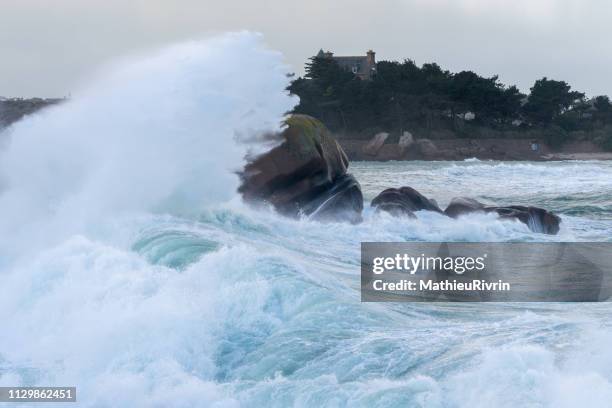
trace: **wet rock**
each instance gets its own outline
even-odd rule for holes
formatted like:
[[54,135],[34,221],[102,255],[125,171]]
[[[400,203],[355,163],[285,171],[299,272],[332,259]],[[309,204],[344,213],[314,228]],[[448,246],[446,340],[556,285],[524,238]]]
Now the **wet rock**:
[[415,217],[414,212],[422,210],[434,211],[440,213],[444,213],[438,206],[435,200],[431,200],[421,194],[413,188],[404,186],[398,189],[394,188],[387,189],[382,192],[372,200],[371,205],[378,211],[384,211],[397,216],[402,216]]
[[444,212],[444,213],[450,217],[455,218],[459,217],[460,215],[472,213],[480,211],[483,212],[485,211],[485,205],[474,199],[463,197],[456,197],[458,198],[453,198],[451,202],[447,207]]
[[529,206],[510,206],[506,207],[492,207],[492,210],[498,213],[501,218],[517,219],[527,225],[531,231],[544,234],[555,235],[559,232],[560,228],[561,218],[553,213],[541,208]]
[[515,205],[507,206],[487,206],[473,199],[461,197],[459,198],[454,198],[444,212],[449,217],[456,218],[462,215],[477,212],[489,213],[493,212],[497,213],[500,218],[507,219],[514,219],[526,224],[531,231],[539,233],[554,235],[558,233],[560,229],[561,218],[553,213],[541,208],[530,206],[519,206]]
[[305,214],[309,214],[310,218],[321,221],[347,221],[353,223],[361,222],[361,213],[363,209],[363,197],[359,183],[352,175],[347,174],[338,178],[329,189],[318,195],[311,201],[303,205],[302,210]]
[[415,217],[414,212],[421,210],[433,211],[444,214],[452,218],[457,218],[461,215],[480,212],[485,213],[495,212],[500,218],[517,220],[527,225],[530,230],[534,232],[554,235],[558,233],[560,229],[561,218],[553,213],[539,207],[514,205],[508,206],[488,206],[474,199],[463,197],[454,198],[444,211],[439,208],[435,200],[427,198],[411,187],[402,187],[398,189],[393,188],[387,189],[382,192],[372,200],[371,205],[377,211],[384,211],[396,216]]
[[333,219],[336,214],[338,219],[354,222],[360,220],[363,202],[360,186],[356,180],[346,173],[349,163],[346,155],[340,146],[321,122],[307,115],[293,115],[286,120],[287,126],[279,136],[282,141],[278,146],[248,163],[241,175],[241,185],[238,190],[246,201],[269,203],[282,214],[295,217],[303,215],[325,220]]

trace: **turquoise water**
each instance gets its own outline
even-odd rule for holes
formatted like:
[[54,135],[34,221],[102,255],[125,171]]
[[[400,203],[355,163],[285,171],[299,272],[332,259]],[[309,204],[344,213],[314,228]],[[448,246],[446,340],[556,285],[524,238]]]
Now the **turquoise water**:
[[[470,241],[611,240],[612,165],[606,162],[513,163],[482,162],[413,162],[409,163],[353,163],[351,169],[362,183],[366,199],[389,186],[411,185],[444,205],[454,196],[467,195],[496,204],[534,204],[557,211],[564,219],[560,236],[533,235],[524,225],[480,215],[452,221],[436,214],[420,212],[417,220],[401,220],[375,215],[367,207],[365,223],[357,226],[288,220],[239,206],[206,211],[196,221],[182,219],[150,220],[135,234],[133,247],[144,259],[172,259],[186,249],[199,248],[200,261],[177,268],[177,274],[190,276],[214,292],[204,306],[216,311],[213,321],[202,321],[201,341],[207,341],[207,368],[200,373],[206,380],[214,382],[219,392],[245,406],[418,406],[431,407],[550,406],[607,406],[612,388],[611,354],[604,345],[612,338],[608,304],[472,305],[363,304],[359,302],[359,241],[461,240]],[[192,355],[182,362],[186,370],[203,357]],[[220,249],[201,246],[202,238],[216,242]],[[166,233],[172,240],[150,240]],[[186,336],[193,328],[183,327]]]
[[[564,218],[559,236],[534,235],[521,222],[501,221],[490,215],[471,215],[455,221],[435,213],[419,212],[416,219],[398,219],[375,213],[366,205],[363,224],[353,225],[281,218],[270,210],[249,208],[236,196],[237,172],[247,151],[263,147],[255,140],[262,131],[277,130],[282,116],[297,102],[284,92],[288,79],[281,55],[265,48],[257,35],[241,33],[175,46],[158,54],[117,64],[60,106],[24,120],[9,129],[0,156],[0,385],[77,386],[78,406],[113,407],[284,407],[288,406],[481,407],[609,407],[612,400],[612,326],[609,304],[361,304],[359,293],[360,241],[610,241],[612,237],[612,163],[606,162],[503,163],[474,161],[450,162],[352,163],[350,169],[362,184],[367,201],[386,187],[411,186],[445,206],[453,196],[468,196],[495,204],[532,204],[556,211]],[[241,75],[245,65],[253,75]]]
[[[472,184],[471,195],[497,203],[533,203],[559,211],[564,221],[560,236],[533,235],[524,225],[481,215],[455,220],[422,211],[414,221],[373,215],[368,207],[363,225],[327,224],[281,218],[271,212],[251,210],[237,201],[208,209],[193,217],[150,215],[118,219],[104,238],[73,237],[23,267],[22,274],[39,276],[25,290],[17,276],[7,284],[16,292],[12,304],[20,319],[9,318],[10,336],[3,338],[3,380],[15,378],[36,383],[76,383],[85,403],[105,405],[174,405],[170,398],[180,398],[182,407],[215,404],[243,406],[410,406],[439,407],[542,406],[608,406],[612,385],[612,356],[607,346],[612,338],[609,304],[492,305],[488,304],[362,304],[359,300],[359,245],[360,241],[463,240],[610,240],[611,165],[603,162],[575,163],[414,162],[410,163],[354,163],[352,170],[362,182],[367,198],[388,186],[409,184],[444,203]],[[581,193],[593,198],[586,211]],[[564,186],[555,196],[552,184]],[[111,389],[121,390],[119,395],[109,396]],[[500,186],[501,178],[513,189]]]

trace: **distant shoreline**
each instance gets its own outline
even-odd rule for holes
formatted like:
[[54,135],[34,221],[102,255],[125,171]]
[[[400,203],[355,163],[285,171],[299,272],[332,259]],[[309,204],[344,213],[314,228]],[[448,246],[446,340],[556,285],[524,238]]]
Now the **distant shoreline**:
[[42,109],[62,102],[66,100],[65,98],[8,98],[0,97],[0,131],[4,128],[9,126],[25,117]]
[[606,152],[599,146],[591,141],[569,142],[557,149],[552,148],[545,143],[538,140],[537,151],[532,150],[532,142],[527,139],[507,139],[494,138],[490,139],[460,138],[434,140],[430,139],[416,139],[427,142],[427,149],[421,149],[417,146],[402,149],[397,143],[383,143],[377,150],[374,155],[372,149],[366,153],[370,140],[345,139],[337,137],[338,141],[351,161],[398,161],[413,160],[436,161],[459,161],[473,158],[481,160],[514,161],[552,161],[575,160],[612,160],[612,152]]
[[[533,131],[521,135],[519,132],[489,132],[496,137],[465,138],[456,136],[451,132],[432,132],[433,138],[416,138],[413,146],[402,149],[396,141],[384,143],[368,153],[363,150],[373,140],[351,138],[350,135],[334,135],[351,160],[364,161],[416,160],[439,161],[463,160],[473,158],[484,160],[515,161],[549,161],[572,160],[612,160],[612,152],[608,152],[592,141],[571,141],[556,149],[549,146],[537,132]],[[0,103],[0,130],[43,108],[60,103],[66,99],[50,99],[34,98],[30,99],[12,98],[1,98]],[[538,148],[536,152],[532,150],[532,141],[537,141]]]

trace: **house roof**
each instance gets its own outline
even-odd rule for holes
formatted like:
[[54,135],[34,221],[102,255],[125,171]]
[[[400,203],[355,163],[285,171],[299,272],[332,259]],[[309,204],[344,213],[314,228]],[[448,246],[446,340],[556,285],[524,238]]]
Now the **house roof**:
[[339,62],[367,62],[367,57],[365,56],[335,56],[331,57],[333,58]]

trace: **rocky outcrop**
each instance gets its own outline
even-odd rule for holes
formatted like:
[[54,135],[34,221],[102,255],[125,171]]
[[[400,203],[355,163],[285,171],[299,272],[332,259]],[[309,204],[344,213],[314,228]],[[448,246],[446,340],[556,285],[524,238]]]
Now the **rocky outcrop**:
[[520,206],[514,205],[501,207],[497,206],[487,206],[473,199],[460,197],[462,198],[454,198],[444,212],[449,217],[456,218],[464,214],[479,212],[487,213],[496,212],[500,218],[507,219],[514,219],[526,224],[531,231],[541,233],[554,235],[558,233],[560,229],[561,218],[553,213],[541,208],[530,206]]
[[404,131],[398,142],[398,147],[399,153],[400,155],[404,155],[410,147],[414,144],[414,140],[413,136],[410,132],[406,131]]
[[382,132],[375,135],[362,149],[363,153],[372,156],[376,156],[384,144],[390,134],[386,132]]
[[555,235],[559,232],[560,228],[561,218],[553,213],[541,208],[529,206],[514,206],[502,207],[494,207],[494,211],[498,213],[501,218],[516,219],[527,225],[533,232]]
[[351,174],[346,174],[336,179],[332,186],[328,189],[319,194],[309,202],[302,205],[301,210],[304,214],[309,214],[311,218],[322,221],[333,221],[342,220],[356,223],[361,221],[361,212],[363,208],[363,197],[359,183]]
[[263,202],[271,204],[276,210],[285,215],[297,217],[303,215],[322,220],[344,220],[352,222],[360,222],[363,205],[363,198],[359,184],[347,171],[349,164],[346,154],[327,129],[320,121],[305,115],[293,115],[286,120],[286,128],[279,136],[282,141],[278,146],[248,163],[241,175],[241,184],[239,191],[245,200],[251,202]]
[[[360,186],[356,179],[347,172],[349,164],[346,154],[322,123],[311,117],[303,115],[293,115],[286,120],[286,128],[278,136],[282,142],[270,151],[250,161],[241,174],[241,185],[238,190],[246,201],[268,203],[282,214],[295,217],[304,215],[317,220],[360,222],[363,208],[363,198]],[[478,212],[487,213],[495,212],[500,218],[518,220],[535,232],[550,234],[558,234],[561,218],[545,209],[529,206],[489,206],[469,198],[455,198],[443,212],[434,200],[427,198],[411,187],[406,187],[386,189],[372,200],[371,205],[377,212],[384,211],[396,216],[415,217],[415,212],[423,210],[436,212],[454,218],[466,214]],[[438,149],[428,139],[421,139],[408,145],[425,152],[429,149]]]
[[417,151],[424,159],[430,158],[437,157],[439,150],[435,144],[431,140],[427,139],[420,139],[415,142]]
[[435,200],[427,198],[411,187],[402,187],[398,189],[394,188],[386,189],[372,200],[371,205],[378,212],[383,211],[398,216],[415,217],[414,212],[422,210],[432,211],[446,215],[452,218],[457,218],[464,214],[477,213],[496,213],[500,218],[517,220],[525,224],[530,230],[534,232],[554,235],[558,233],[560,228],[561,218],[553,213],[541,208],[530,206],[488,206],[474,199],[462,197],[454,198],[444,211],[439,208]]
[[458,198],[453,198],[451,202],[443,212],[450,217],[455,218],[459,217],[461,215],[480,211],[484,212],[485,205],[474,199],[463,197],[456,197]]
[[396,216],[402,216],[415,217],[414,212],[422,210],[434,211],[440,213],[444,213],[438,206],[435,200],[431,200],[421,194],[416,190],[410,187],[402,187],[398,189],[394,188],[386,189],[372,200],[371,206],[375,208],[377,212],[384,211]]
[[[531,130],[522,134],[515,131],[491,132],[484,134],[482,138],[462,138],[452,132],[432,131],[432,137],[428,140],[433,144],[433,148],[427,141],[419,143],[428,145],[424,149],[425,155],[417,145],[418,138],[413,131],[414,143],[403,149],[399,142],[393,143],[391,134],[376,156],[364,154],[362,149],[370,140],[352,139],[345,136],[339,141],[350,160],[378,161],[399,160],[461,160],[475,158],[482,160],[502,160],[506,161],[523,160],[534,161],[569,160],[612,160],[612,152],[606,152],[593,140],[581,140],[586,137],[591,138],[591,136],[575,135],[581,141],[572,141],[565,144],[557,151],[543,141],[541,131]],[[537,140],[540,148],[536,151],[532,151],[530,140]]]

